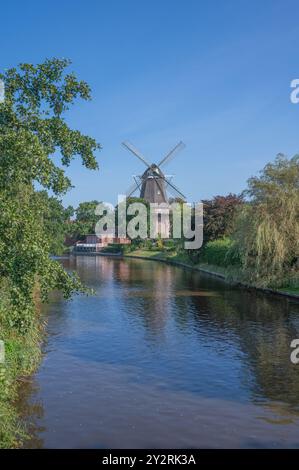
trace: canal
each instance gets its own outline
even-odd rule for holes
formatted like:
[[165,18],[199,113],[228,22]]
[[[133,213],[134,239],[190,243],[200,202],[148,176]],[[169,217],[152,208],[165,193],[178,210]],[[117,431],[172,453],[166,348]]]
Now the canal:
[[30,448],[215,448],[299,447],[299,365],[293,365],[290,360],[290,342],[299,336],[299,305],[294,301],[232,287],[211,276],[152,261],[81,256],[63,260],[65,268],[77,271],[84,283],[95,290],[95,296],[76,296],[70,301],[65,301],[60,294],[53,295],[50,304],[44,308],[48,323],[43,360],[37,373],[23,385],[19,406],[33,437],[25,445]]

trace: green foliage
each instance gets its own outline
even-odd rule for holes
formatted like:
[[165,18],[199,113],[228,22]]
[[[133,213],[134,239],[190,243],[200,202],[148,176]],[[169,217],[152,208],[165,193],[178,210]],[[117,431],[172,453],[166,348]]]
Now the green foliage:
[[104,253],[109,253],[114,254],[123,253],[124,251],[124,246],[126,246],[122,244],[118,244],[110,243],[109,245],[101,249],[101,252]]
[[[90,100],[90,89],[86,82],[77,80],[74,74],[65,74],[65,68],[71,64],[67,59],[48,59],[43,63],[35,66],[31,64],[20,64],[18,68],[8,69],[5,73],[0,75],[5,85],[5,101],[1,105],[0,119],[1,137],[3,141],[3,148],[6,152],[4,156],[6,161],[9,154],[18,159],[23,169],[27,168],[26,174],[30,177],[29,182],[36,178],[44,186],[57,192],[63,192],[70,187],[70,182],[61,168],[57,167],[49,157],[58,150],[61,154],[61,163],[67,167],[76,155],[81,156],[83,163],[87,168],[96,169],[98,165],[94,157],[94,153],[99,147],[95,140],[75,130],[70,129],[63,119],[62,115],[78,97],[86,100]],[[29,158],[30,152],[32,166],[28,168]],[[21,175],[20,171],[14,171],[13,176]],[[27,154],[27,159],[22,158],[25,150]],[[17,139],[12,141],[13,134]],[[9,152],[12,147],[13,152]]]
[[[284,155],[278,155],[275,161],[266,165],[259,177],[248,179],[248,188],[240,198],[232,195],[222,198],[220,196],[209,202],[207,210],[207,200],[205,204],[204,214],[205,220],[204,231],[205,245],[199,250],[191,250],[187,252],[188,257],[193,264],[199,262],[211,265],[234,269],[240,281],[262,287],[280,287],[285,286],[295,289],[299,286],[298,265],[299,241],[299,159],[298,155],[288,160]],[[232,234],[229,238],[222,234]]]
[[[228,255],[232,246],[232,241],[228,238],[222,238],[224,239],[215,240],[207,242],[203,248],[200,257],[200,261],[206,263],[219,266],[226,266],[232,263],[232,257],[229,258]],[[235,259],[234,264],[238,263]]]
[[[34,310],[34,322],[25,336],[10,325],[9,318],[7,314],[10,310],[10,301],[6,281],[0,282],[0,324],[1,338],[4,342],[5,346],[5,364],[0,364],[0,448],[16,447],[20,447],[22,441],[27,435],[26,430],[20,421],[14,406],[14,400],[16,399],[19,385],[18,378],[31,374],[35,369],[39,362],[41,357],[40,342],[42,328],[38,310]],[[35,292],[35,297],[37,296],[37,292]]]
[[[76,220],[79,222],[93,223],[94,224],[97,222],[97,217],[95,214],[95,210],[97,206],[99,203],[99,201],[93,200],[94,201],[80,203],[78,207],[75,211],[76,216]],[[94,231],[94,225],[90,229]]]
[[65,251],[65,247],[64,243],[70,227],[70,217],[74,214],[74,210],[71,206],[64,208],[61,201],[55,197],[50,197],[46,191],[39,191],[34,194],[34,197],[40,200],[42,211],[42,223],[45,236],[47,236],[49,245],[49,252],[53,255],[61,255]]
[[[74,74],[65,74],[65,68],[71,63],[66,60],[50,59],[39,65],[22,64],[17,68],[9,69],[0,77],[5,83],[5,101],[0,105],[0,277],[6,281],[10,299],[9,326],[25,334],[32,328],[34,307],[33,293],[36,282],[40,282],[42,299],[46,299],[49,291],[55,288],[61,289],[67,298],[73,291],[84,290],[78,278],[74,275],[66,273],[60,264],[50,258],[51,246],[51,236],[45,232],[49,229],[49,217],[60,209],[53,199],[49,199],[43,194],[37,194],[35,187],[36,182],[45,190],[50,190],[56,195],[61,195],[70,188],[71,183],[64,170],[76,155],[80,156],[84,165],[91,169],[97,169],[97,164],[94,153],[99,147],[95,140],[68,127],[62,115],[77,98],[90,99],[90,89],[86,83],[77,80]],[[53,156],[60,154],[60,166],[54,163]]]
[[138,237],[138,238],[133,239],[131,240],[131,244],[127,246],[131,247],[132,250],[137,249],[138,249],[146,247],[152,247],[152,241],[148,239],[142,239]]
[[170,252],[174,252],[178,251],[178,247],[177,242],[176,244],[174,240],[164,240],[164,251]]
[[[77,276],[66,272],[59,263],[50,258],[50,254],[61,252],[67,222],[72,214],[72,208],[64,209],[57,196],[63,195],[72,185],[64,170],[75,156],[79,156],[86,168],[97,169],[97,164],[94,153],[99,147],[95,140],[69,128],[62,115],[77,98],[90,99],[90,91],[87,83],[77,80],[74,74],[66,74],[65,69],[69,64],[68,60],[50,59],[39,65],[23,64],[0,75],[5,84],[5,101],[0,104],[0,318],[1,339],[6,343],[6,364],[0,366],[0,447],[18,447],[26,434],[20,423],[13,402],[16,397],[18,376],[32,373],[38,363],[40,356],[41,321],[38,317],[36,301],[36,290],[39,285],[38,298],[46,300],[51,289],[60,289],[67,299],[73,292],[86,291]],[[54,196],[48,197],[47,190],[51,190]],[[54,163],[57,159],[60,154],[60,165]],[[37,184],[43,191],[36,191]]]
[[79,207],[75,209],[75,219],[69,224],[68,229],[68,234],[73,238],[77,240],[82,240],[86,235],[95,233],[95,227],[97,222],[100,218],[95,213],[96,208],[100,202],[95,200],[91,201],[79,203]]
[[164,249],[164,244],[162,239],[161,236],[159,236],[156,243],[156,246],[159,251],[163,251]]
[[248,187],[244,194],[249,198],[249,203],[245,205],[238,218],[234,235],[235,245],[233,250],[237,250],[242,261],[244,278],[248,281],[262,287],[269,286],[282,286],[286,283],[298,283],[299,224],[299,155],[289,159],[282,155],[278,155],[275,161],[265,166],[259,177],[249,178]]
[[153,249],[153,244],[152,240],[148,239],[145,241],[145,248],[150,251]]

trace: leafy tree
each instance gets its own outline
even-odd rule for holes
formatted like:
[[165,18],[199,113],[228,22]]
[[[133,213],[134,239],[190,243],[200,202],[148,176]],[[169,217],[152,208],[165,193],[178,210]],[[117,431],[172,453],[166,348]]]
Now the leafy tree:
[[50,253],[54,255],[61,255],[65,249],[65,239],[70,230],[71,218],[74,214],[74,210],[72,206],[64,207],[61,201],[55,197],[50,197],[46,191],[39,191],[35,193],[35,197],[39,200],[43,208],[42,215],[42,220],[44,232],[48,239]]
[[261,172],[259,177],[253,177],[248,180],[248,188],[243,194],[249,198],[249,203],[245,205],[237,221],[236,230],[234,234],[235,244],[233,249],[239,253],[243,264],[244,275],[249,281],[261,286],[274,285],[281,285],[290,282],[298,282],[299,225],[299,156],[288,159],[280,153],[273,163],[267,164]]
[[204,242],[211,241],[228,236],[232,233],[235,217],[243,201],[241,196],[229,193],[227,196],[216,196],[210,200],[203,200],[204,214]]
[[[74,275],[66,273],[60,264],[50,258],[50,245],[48,236],[45,234],[43,216],[45,208],[44,203],[36,194],[35,185],[37,183],[46,190],[52,190],[55,196],[64,194],[72,185],[64,170],[75,156],[81,157],[83,164],[90,169],[98,168],[94,152],[101,147],[94,139],[70,128],[65,121],[63,115],[77,98],[90,100],[90,87],[83,81],[78,81],[73,73],[68,74],[64,71],[71,61],[53,58],[37,65],[27,64],[20,64],[18,68],[12,68],[0,75],[5,85],[5,100],[0,106],[0,276],[6,280],[11,301],[9,323],[24,333],[32,323],[34,304],[33,295],[37,280],[40,284],[42,298],[46,300],[48,291],[54,288],[61,289],[67,298],[74,290],[83,289],[79,279]],[[54,156],[60,155],[60,166],[54,163]]]
[[159,234],[156,244],[156,245],[158,249],[158,250],[163,251],[165,247],[164,248],[164,244],[163,240]]
[[95,232],[95,226],[98,220],[99,220],[99,216],[95,214],[95,210],[100,201],[92,200],[94,201],[84,202],[80,203],[78,207],[75,211],[75,219],[69,226],[69,234],[77,240],[82,239],[87,235]]

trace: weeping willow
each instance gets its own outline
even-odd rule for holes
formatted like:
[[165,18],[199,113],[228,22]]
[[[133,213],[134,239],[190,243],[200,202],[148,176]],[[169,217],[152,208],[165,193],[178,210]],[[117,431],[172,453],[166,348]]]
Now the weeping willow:
[[248,197],[248,202],[243,208],[237,219],[234,236],[235,242],[234,249],[238,250],[242,263],[243,278],[259,286],[273,286],[294,285],[298,284],[299,228],[299,155],[289,159],[280,154],[274,162],[267,165],[262,171],[260,176],[248,179],[248,187],[244,195]]

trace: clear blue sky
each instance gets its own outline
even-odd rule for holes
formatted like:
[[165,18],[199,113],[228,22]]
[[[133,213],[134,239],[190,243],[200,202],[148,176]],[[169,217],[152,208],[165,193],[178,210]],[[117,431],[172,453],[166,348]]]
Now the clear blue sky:
[[117,194],[125,191],[132,182],[131,174],[140,174],[144,169],[143,164],[121,147],[122,139],[131,140],[151,161],[157,161],[181,138],[186,144],[186,148],[167,168],[168,173],[174,174],[174,183],[193,201],[219,194],[241,191],[245,187],[247,178],[255,174],[280,151],[290,156],[299,152],[299,106],[290,102],[290,81],[299,77],[298,42],[299,36],[299,3],[294,0],[217,0],[155,0],[13,1],[1,3],[0,58],[0,70],[24,62],[38,63],[51,56],[71,58],[73,62],[71,68],[92,86],[93,101],[77,105],[67,114],[70,124],[95,137],[104,147],[98,155],[100,172],[86,171],[77,160],[68,171],[75,187],[64,199],[65,204],[77,205],[78,201],[96,199],[114,202]]

